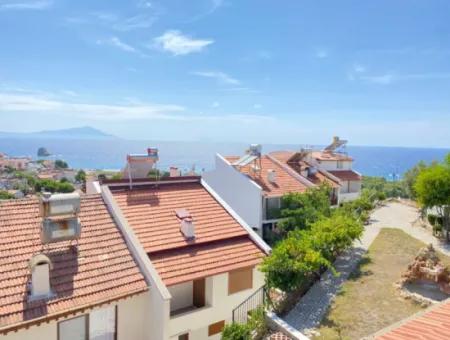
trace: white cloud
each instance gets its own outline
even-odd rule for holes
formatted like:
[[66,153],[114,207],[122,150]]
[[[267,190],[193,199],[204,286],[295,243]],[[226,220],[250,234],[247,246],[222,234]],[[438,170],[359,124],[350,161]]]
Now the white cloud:
[[216,101],[212,103],[211,106],[213,108],[218,108],[220,105],[220,103]]
[[144,56],[146,56],[139,51],[139,50],[132,46],[124,42],[117,37],[111,37],[111,38],[103,40],[99,40],[98,39],[97,44],[111,46],[126,52],[140,54],[138,55]]
[[364,76],[360,78],[363,80],[368,81],[373,83],[386,85],[391,83],[394,79],[394,75],[392,74],[387,73],[387,74],[376,76]]
[[399,74],[387,73],[383,75],[371,76],[363,76],[359,79],[363,80],[378,84],[388,85],[394,82],[409,80],[443,80],[450,79],[450,73],[432,73],[410,74]]
[[74,91],[70,90],[64,90],[60,92],[63,94],[69,96],[74,97],[78,96],[78,93]]
[[5,1],[0,1],[0,10],[41,10],[49,8],[52,4],[54,2],[47,0],[25,0],[17,1],[11,0],[7,0]]
[[357,64],[353,65],[353,71],[357,73],[364,73],[366,71],[366,67],[360,64]]
[[328,57],[328,51],[325,49],[317,49],[315,53],[316,58],[323,59]]
[[0,114],[10,115],[14,112],[15,113],[53,114],[58,117],[62,115],[83,119],[101,121],[157,120],[188,121],[208,121],[215,122],[228,121],[249,123],[250,122],[259,122],[262,120],[273,121],[275,118],[268,116],[255,115],[242,113],[236,114],[207,115],[193,114],[188,113],[184,107],[172,104],[155,104],[145,103],[135,98],[127,98],[123,104],[109,104],[87,103],[63,100],[52,94],[45,95],[31,92],[25,93],[0,92]]
[[192,74],[197,76],[216,79],[219,83],[227,84],[236,85],[240,84],[240,81],[238,79],[234,78],[223,72],[219,71],[194,71],[196,72],[192,72]]
[[118,31],[129,31],[139,29],[143,29],[151,27],[157,19],[157,16],[152,14],[141,14],[120,20],[117,20],[112,26],[112,28]]
[[174,55],[185,55],[196,52],[200,52],[207,46],[215,42],[211,39],[195,39],[188,36],[184,35],[179,31],[175,30],[169,30],[162,35],[154,39],[154,43],[156,47],[168,52],[172,53]]

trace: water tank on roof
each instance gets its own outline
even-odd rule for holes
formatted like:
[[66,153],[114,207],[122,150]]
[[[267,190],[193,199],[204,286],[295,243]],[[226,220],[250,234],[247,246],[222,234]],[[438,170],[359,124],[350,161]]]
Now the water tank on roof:
[[42,218],[41,231],[41,241],[44,244],[68,240],[74,240],[79,238],[81,234],[81,224],[78,215],[80,208],[80,197],[78,193],[62,194],[56,194],[44,193],[41,198],[40,203],[40,210]]

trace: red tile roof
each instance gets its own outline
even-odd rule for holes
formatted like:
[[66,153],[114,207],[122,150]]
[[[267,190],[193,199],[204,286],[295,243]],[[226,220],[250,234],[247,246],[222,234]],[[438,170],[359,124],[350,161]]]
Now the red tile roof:
[[359,181],[363,178],[359,174],[352,170],[334,170],[330,171],[327,171],[336,177],[343,181]]
[[[132,257],[121,234],[107,209],[100,195],[82,197],[80,217],[82,232],[78,244],[77,252],[71,249],[68,241],[58,242],[42,247],[39,231],[41,219],[39,212],[39,204],[37,199],[29,199],[6,201],[0,203],[0,332],[19,327],[36,319],[49,319],[80,308],[88,308],[97,304],[113,301],[134,294],[143,292],[148,289],[144,278]],[[52,260],[53,268],[50,272],[50,284],[55,297],[47,300],[27,301],[27,284],[30,278],[28,263],[32,256],[40,251],[45,254]]]
[[159,253],[154,255],[150,254],[150,258],[163,281],[168,286],[218,274],[245,267],[251,267],[260,263],[263,254],[259,248],[246,236],[209,243],[197,245]]
[[314,151],[312,154],[313,158],[323,161],[338,161],[336,160],[343,161],[353,161],[353,158],[347,155],[342,153],[330,152],[318,151]]
[[[188,183],[166,183],[156,186],[136,187],[132,190],[111,188],[114,197],[136,235],[155,266],[164,283],[168,285],[189,281],[195,278],[203,277],[225,272],[238,268],[253,266],[260,262],[264,253],[251,240],[248,233],[202,185],[198,180]],[[193,218],[195,229],[195,240],[187,240],[180,230],[180,221],[175,213],[179,209],[186,209]]]
[[375,339],[382,340],[405,340],[418,339],[441,340],[445,340],[450,338],[450,298],[444,302],[432,307],[424,312],[421,312],[413,317],[401,322],[399,326],[390,327],[388,331],[381,331],[382,335],[375,335]]
[[[251,170],[250,165],[238,168],[240,171],[248,176],[259,185],[262,187],[265,196],[272,197],[278,197],[291,192],[303,192],[307,190],[307,186],[291,175],[282,167],[274,162],[268,157],[263,155],[261,158],[261,170],[258,174],[254,174]],[[275,183],[270,182],[267,178],[268,172],[270,170],[275,170],[276,178]],[[225,158],[231,163],[239,159],[239,157],[231,156]]]
[[[281,162],[289,166],[301,176],[301,168],[313,166],[305,161],[300,161],[295,163],[289,162],[290,158],[296,153],[292,151],[277,151],[269,154],[273,157],[277,159]],[[319,169],[314,175],[310,175],[306,177],[308,180],[316,185],[319,185],[323,183],[327,183],[333,187],[340,187],[339,183],[325,172]]]

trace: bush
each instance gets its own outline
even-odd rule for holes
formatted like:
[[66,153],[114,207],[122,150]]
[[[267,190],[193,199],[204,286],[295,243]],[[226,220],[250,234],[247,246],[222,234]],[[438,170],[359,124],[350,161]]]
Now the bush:
[[62,160],[56,160],[55,163],[55,168],[60,169],[67,169],[68,167],[68,163]]
[[1,190],[0,191],[0,200],[5,199],[14,199],[15,197],[14,195],[9,193],[9,192]]
[[251,331],[250,327],[246,324],[231,323],[226,325],[225,326],[222,331],[222,340],[250,340],[252,339],[251,335]]
[[290,231],[298,229],[308,229],[310,225],[320,218],[322,216],[329,216],[331,211],[330,204],[330,188],[325,185],[320,187],[310,189],[303,193],[290,193],[282,197],[281,217],[284,218],[279,222],[277,226],[282,233],[286,234]]
[[443,218],[440,216],[433,214],[428,214],[427,218],[428,218],[429,223],[433,226],[438,226],[442,227],[443,225]]
[[251,330],[254,339],[260,339],[267,333],[268,329],[268,327],[266,319],[264,307],[260,307],[250,312],[248,324]]

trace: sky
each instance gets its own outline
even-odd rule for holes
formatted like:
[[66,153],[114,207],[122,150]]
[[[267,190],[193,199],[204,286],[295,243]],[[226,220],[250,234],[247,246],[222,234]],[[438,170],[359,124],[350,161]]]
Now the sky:
[[170,140],[305,144],[326,144],[334,134],[349,140],[351,145],[450,147],[450,1],[418,0],[338,1],[198,0],[124,1],[102,0],[0,0],[0,131],[21,132],[67,128],[88,125],[127,139]]

